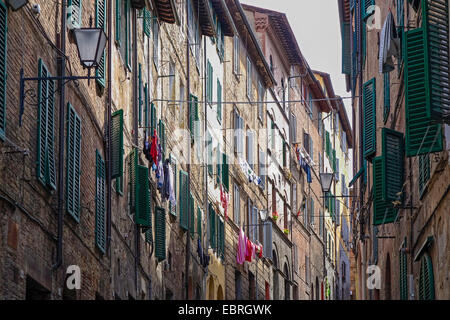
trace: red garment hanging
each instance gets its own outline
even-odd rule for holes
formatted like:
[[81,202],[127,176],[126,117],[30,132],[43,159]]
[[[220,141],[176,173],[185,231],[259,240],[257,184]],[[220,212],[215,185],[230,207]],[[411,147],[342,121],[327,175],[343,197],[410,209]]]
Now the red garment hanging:
[[152,141],[150,150],[150,154],[155,165],[158,166],[158,153],[157,149],[158,139],[156,132],[156,129],[155,129],[152,137]]

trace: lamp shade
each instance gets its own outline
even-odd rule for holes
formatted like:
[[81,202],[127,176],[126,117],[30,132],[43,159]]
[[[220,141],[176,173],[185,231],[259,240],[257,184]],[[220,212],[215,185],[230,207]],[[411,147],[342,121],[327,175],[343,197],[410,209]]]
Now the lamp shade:
[[105,33],[102,28],[80,28],[74,30],[75,39],[78,51],[81,64],[86,68],[98,67],[104,51],[106,44],[107,38]]
[[8,5],[11,7],[13,11],[17,11],[18,10],[28,3],[28,0],[7,0]]
[[265,222],[267,220],[268,216],[268,210],[260,210],[259,212],[261,221]]
[[320,179],[322,190],[325,193],[330,191],[332,182],[333,180],[333,173],[320,173]]

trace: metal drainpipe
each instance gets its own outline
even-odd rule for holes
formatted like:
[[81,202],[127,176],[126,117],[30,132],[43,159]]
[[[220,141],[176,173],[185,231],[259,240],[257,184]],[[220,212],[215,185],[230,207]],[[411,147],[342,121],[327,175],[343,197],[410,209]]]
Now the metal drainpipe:
[[[62,258],[63,242],[63,225],[64,221],[63,218],[64,214],[63,209],[64,193],[64,189],[63,185],[64,181],[64,142],[65,138],[64,135],[65,113],[65,93],[64,80],[59,80],[60,90],[59,131],[59,152],[58,159],[59,157],[58,168],[58,220],[57,235],[58,239],[56,263],[53,266],[53,270],[57,270],[62,264],[63,256]],[[66,0],[62,0],[61,17],[61,53],[58,59],[60,66],[60,73],[61,77],[65,77],[66,57],[66,9],[67,7]]]
[[[189,280],[188,280],[190,256],[190,234],[189,230],[190,224],[190,173],[191,151],[191,143],[189,140],[189,146],[187,152],[187,167],[188,177],[187,182],[188,186],[187,207],[187,211],[188,229],[186,233],[186,246],[185,269],[185,299],[187,300],[189,299],[188,286]],[[188,30],[186,51],[187,75],[187,96],[189,102],[190,100],[190,49],[189,28]],[[190,2],[186,0],[186,17],[188,22],[188,15]],[[190,119],[190,104],[188,101],[188,119]],[[199,43],[194,45],[200,45]]]
[[[136,147],[139,144],[138,129],[138,78],[137,80],[138,74],[137,70],[138,68],[137,63],[138,59],[137,48],[137,9],[132,8],[132,20],[133,24],[132,28],[133,36],[132,34],[133,42],[133,102],[133,129],[134,133],[133,138],[133,143]],[[138,297],[138,266],[140,262],[140,230],[138,224],[135,224],[135,278],[136,300]]]
[[[206,161],[203,169],[205,189],[204,198],[204,203],[205,221],[207,222],[208,216],[209,218],[208,211],[208,174],[207,170]],[[204,110],[205,116],[204,131],[205,135],[204,150],[206,152],[202,153],[206,156],[207,142],[206,136],[208,119],[207,114],[208,109],[207,107],[206,90],[204,90]],[[207,84],[206,71],[207,62],[206,51],[206,46],[207,40],[205,36],[204,38],[204,87],[205,89]],[[202,289],[206,299],[206,276],[207,274],[205,270],[204,275],[205,281],[202,283],[205,283],[205,287]],[[206,246],[205,242],[202,236],[203,250]],[[205,225],[207,227],[207,223]],[[198,235],[201,236],[203,235]]]
[[112,99],[112,4],[111,0],[108,4],[107,21],[108,42],[107,63],[107,85],[108,89],[107,100],[107,190],[108,194],[107,201],[107,231],[108,235],[107,240],[107,249],[109,253],[110,261],[111,265],[111,241],[112,211],[111,206],[112,190],[111,185],[112,165],[111,161],[112,157],[111,142],[111,121]]

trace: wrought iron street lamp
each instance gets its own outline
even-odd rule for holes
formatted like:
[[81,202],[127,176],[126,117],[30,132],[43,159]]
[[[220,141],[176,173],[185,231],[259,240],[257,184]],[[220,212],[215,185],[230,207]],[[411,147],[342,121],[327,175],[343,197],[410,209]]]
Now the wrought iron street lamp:
[[320,180],[322,191],[325,193],[329,192],[331,188],[331,186],[333,179],[333,173],[329,173],[325,172],[324,173],[320,173]]
[[[22,116],[24,111],[25,89],[25,81],[63,81],[62,86],[72,81],[87,79],[89,81],[92,79],[98,79],[101,77],[95,76],[91,76],[90,73],[91,68],[98,68],[106,46],[107,38],[103,28],[94,28],[90,27],[88,28],[81,28],[73,30],[74,34],[80,62],[83,67],[88,69],[88,76],[68,76],[60,77],[62,76],[42,77],[31,77],[25,78],[23,67],[20,71],[20,103],[19,126],[22,122]],[[49,93],[48,97],[43,97],[44,100],[55,93],[57,89],[55,91]]]
[[18,10],[24,6],[28,3],[28,0],[7,0],[7,4],[11,7],[13,11],[17,11]]

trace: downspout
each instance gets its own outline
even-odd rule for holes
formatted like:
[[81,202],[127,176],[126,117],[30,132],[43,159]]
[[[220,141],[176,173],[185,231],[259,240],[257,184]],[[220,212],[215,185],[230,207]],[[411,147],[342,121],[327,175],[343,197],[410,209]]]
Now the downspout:
[[[205,220],[207,223],[209,217],[208,210],[208,176],[207,167],[205,164],[203,169],[205,190],[204,197],[204,204]],[[204,99],[204,111],[205,115],[204,132],[205,136],[204,149],[204,154],[206,157],[207,143],[206,135],[207,131],[207,126],[208,118],[207,114],[208,110],[207,105],[206,91],[205,89],[203,95]],[[206,37],[204,37],[204,88],[206,88],[207,83],[206,74],[207,59],[206,54]],[[205,286],[203,289],[204,297],[206,300],[206,278],[207,274],[205,269],[204,272],[204,282]],[[207,247],[206,246],[203,236],[202,239],[203,248]],[[208,224],[205,222],[206,229]],[[205,163],[206,165],[206,160]],[[198,235],[201,236],[203,235]]]
[[[134,113],[133,122],[133,129],[134,133],[133,138],[133,143],[136,148],[139,144],[138,119],[138,75],[137,70],[138,68],[137,63],[138,59],[137,48],[137,9],[133,8],[132,11],[132,19],[133,27],[132,25],[133,53],[133,115]],[[138,224],[135,224],[135,278],[136,300],[138,297],[138,266],[140,262],[140,230]]]
[[[59,157],[58,168],[58,215],[57,238],[58,238],[56,263],[53,266],[53,270],[57,270],[62,265],[63,235],[64,211],[63,213],[64,191],[64,144],[65,106],[65,91],[64,80],[59,80],[60,92],[59,129],[59,152],[58,159]],[[62,0],[61,17],[61,39],[60,56],[58,57],[61,77],[65,77],[66,57],[66,11],[67,5],[66,0]]]
[[111,161],[112,157],[111,142],[111,121],[112,99],[112,31],[112,1],[109,1],[108,5],[107,20],[108,45],[107,60],[107,86],[108,90],[107,99],[107,163],[107,190],[108,194],[107,201],[107,251],[109,252],[110,262],[111,264],[111,250],[112,210],[111,206],[112,194],[111,182],[112,170],[112,165]]
[[[188,286],[189,280],[188,280],[190,256],[190,234],[189,230],[190,226],[190,174],[191,150],[191,144],[189,140],[189,146],[187,152],[188,153],[187,158],[188,159],[187,166],[188,179],[187,180],[188,187],[187,206],[187,210],[188,230],[186,233],[186,245],[185,268],[185,299],[189,300]],[[186,52],[187,74],[187,83],[186,87],[187,93],[187,98],[189,102],[190,100],[190,50],[189,27],[187,30],[188,33],[187,38]],[[190,2],[186,0],[186,12],[187,22],[189,18],[188,15]],[[190,119],[190,102],[188,103],[188,119]],[[200,45],[199,43],[194,45]]]

